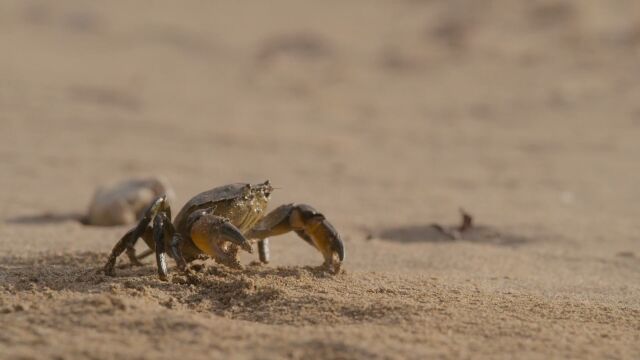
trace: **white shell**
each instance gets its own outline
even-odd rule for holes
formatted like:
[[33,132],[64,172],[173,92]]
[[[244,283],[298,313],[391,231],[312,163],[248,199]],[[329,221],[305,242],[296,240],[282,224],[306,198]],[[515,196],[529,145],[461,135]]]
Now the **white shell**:
[[152,177],[154,178],[134,179],[130,179],[122,181],[110,187],[105,188],[101,187],[97,189],[90,204],[86,220],[88,224],[105,226],[116,225],[129,224],[133,223],[139,219],[144,211],[155,198],[166,193],[170,205],[175,198],[175,194],[172,188],[168,182],[164,177]]

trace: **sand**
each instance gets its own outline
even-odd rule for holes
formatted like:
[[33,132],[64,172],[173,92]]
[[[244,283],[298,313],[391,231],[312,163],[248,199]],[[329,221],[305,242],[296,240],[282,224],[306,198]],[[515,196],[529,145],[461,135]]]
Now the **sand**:
[[[640,161],[640,4],[636,1],[555,0],[535,1],[285,1],[251,2],[156,1],[153,5],[127,1],[95,2],[2,1],[0,10],[0,359],[348,358],[640,358]],[[243,270],[231,270],[209,261],[197,263],[191,275],[180,274],[171,266],[171,282],[159,282],[150,258],[143,267],[118,269],[116,278],[98,273],[111,248],[129,226],[91,227],[78,222],[96,188],[126,178],[163,174],[175,185],[177,208],[198,192],[227,183],[271,180],[278,189],[272,203],[306,202],[321,210],[343,235],[347,254],[343,272],[333,277],[317,269],[322,256],[292,234],[272,239],[272,264],[250,265],[256,256],[242,255]],[[476,226],[459,240],[445,236],[431,225],[453,226],[459,222],[459,207],[473,214]]]

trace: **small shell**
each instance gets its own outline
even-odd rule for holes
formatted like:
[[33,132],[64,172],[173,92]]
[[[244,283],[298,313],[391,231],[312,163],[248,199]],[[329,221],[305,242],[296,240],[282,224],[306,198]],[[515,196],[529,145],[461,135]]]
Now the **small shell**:
[[152,177],[154,178],[134,179],[125,180],[107,188],[101,187],[97,189],[90,204],[86,219],[88,224],[106,226],[114,225],[131,224],[138,220],[142,216],[144,211],[155,198],[166,193],[170,205],[175,198],[175,193],[165,177]]

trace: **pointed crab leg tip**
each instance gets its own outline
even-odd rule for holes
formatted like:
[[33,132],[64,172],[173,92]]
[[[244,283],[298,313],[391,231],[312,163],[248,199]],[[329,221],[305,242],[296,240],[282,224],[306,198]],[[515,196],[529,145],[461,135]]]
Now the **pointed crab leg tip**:
[[339,236],[336,236],[333,240],[333,245],[334,253],[337,254],[338,258],[340,262],[343,262],[345,258],[345,249],[344,244],[342,240]]
[[333,240],[333,247],[334,251],[338,256],[338,257],[341,262],[344,261],[345,255],[345,248],[344,243],[340,236],[335,233],[336,234]]
[[339,270],[340,267],[344,261],[345,257],[344,247],[334,254],[333,263],[334,267]]
[[333,265],[333,274],[339,274],[341,270],[341,263],[338,263]]

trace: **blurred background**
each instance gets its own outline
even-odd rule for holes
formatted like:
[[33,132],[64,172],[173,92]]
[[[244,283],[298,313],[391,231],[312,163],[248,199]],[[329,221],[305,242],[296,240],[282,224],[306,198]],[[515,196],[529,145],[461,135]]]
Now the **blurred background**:
[[[0,0],[0,317],[0,357],[39,358],[171,358],[188,356],[250,358],[515,358],[640,358],[638,331],[640,308],[640,0],[390,0],[150,1]],[[291,233],[271,241],[272,264],[234,272],[212,265],[200,285],[159,282],[151,259],[141,268],[118,269],[118,277],[108,278],[96,271],[128,226],[84,226],[75,219],[85,213],[95,189],[121,180],[158,175],[168,178],[176,193],[174,212],[196,193],[227,183],[271,181],[277,188],[271,206],[289,202],[309,203],[324,213],[341,234],[346,248],[345,272],[332,278],[307,267],[321,264],[321,256]],[[473,215],[475,227],[460,239],[447,238],[432,225],[456,226],[461,207]],[[243,253],[243,265],[257,258]],[[172,277],[181,280],[170,261]]]
[[548,229],[607,233],[610,225],[637,229],[637,205],[640,201],[640,101],[640,3],[632,0],[518,1],[509,0],[303,1],[157,1],[153,2],[3,1],[0,5],[0,203],[3,218],[43,212],[83,212],[96,186],[129,177],[159,174],[168,177],[176,189],[178,207],[197,192],[228,182],[270,180],[280,188],[273,202],[306,201],[327,213],[339,227],[356,234],[362,229],[456,219],[460,205],[497,225],[545,224]]

